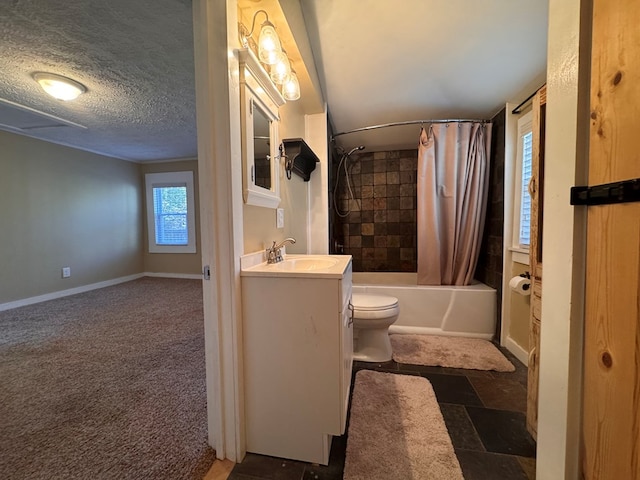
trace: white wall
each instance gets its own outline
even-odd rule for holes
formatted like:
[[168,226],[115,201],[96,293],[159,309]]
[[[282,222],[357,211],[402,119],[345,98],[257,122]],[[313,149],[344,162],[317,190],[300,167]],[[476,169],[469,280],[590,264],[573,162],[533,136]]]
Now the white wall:
[[[271,238],[273,234],[245,234],[244,207],[242,193],[242,168],[240,119],[239,66],[234,50],[239,48],[238,33],[238,0],[194,0],[194,23],[198,136],[198,164],[201,207],[202,263],[211,266],[211,280],[204,282],[205,340],[209,426],[209,443],[216,448],[217,457],[241,461],[245,455],[243,369],[240,267],[240,256],[244,253],[247,237],[261,244],[260,238]],[[308,184],[300,184],[296,181],[291,182],[291,207],[299,199],[302,204],[293,214],[295,218],[299,212],[304,221],[289,220],[295,235],[298,231],[306,252],[308,225]],[[301,104],[284,106],[280,112],[283,119],[281,133],[283,137],[305,137],[305,114],[318,112],[305,112]],[[270,230],[275,223],[275,210],[262,209],[259,213],[265,217],[272,212],[265,224]],[[277,17],[276,4],[271,2],[270,11]],[[306,64],[307,69],[316,67]]]
[[[530,90],[524,90],[513,101],[506,103],[505,135],[504,190],[503,273],[502,300],[502,323],[500,335],[500,343],[526,365],[528,361],[528,354],[529,350],[528,337],[521,331],[529,328],[529,313],[525,310],[529,303],[529,298],[525,299],[510,290],[509,282],[512,277],[528,270],[528,265],[517,263],[516,259],[522,260],[524,256],[528,261],[528,255],[512,252],[514,228],[513,220],[514,216],[514,198],[516,189],[517,135],[517,123],[522,114],[515,114],[511,113],[521,102],[545,83],[545,76],[532,80]],[[530,107],[525,106],[521,111],[526,112]],[[519,335],[513,332],[522,332]]]
[[329,168],[327,115],[326,110],[323,114],[306,115],[305,120],[305,135],[306,141],[319,158],[320,162],[313,173],[310,182],[308,203],[310,208],[308,228],[308,253],[317,254],[329,254],[329,214],[328,209],[329,201],[328,196]]
[[537,465],[537,480],[580,479],[580,443],[583,329],[585,212],[583,207],[575,208],[569,204],[569,188],[585,181],[585,164],[588,136],[588,125],[577,124],[576,119],[581,118],[588,122],[588,112],[585,108],[585,96],[588,92],[588,52],[590,42],[586,34],[590,29],[589,22],[580,22],[590,17],[587,2],[578,0],[550,0],[549,9],[547,107],[543,241],[544,279],[542,289],[542,304]]
[[211,267],[211,280],[203,282],[209,442],[216,450],[217,457],[238,461],[244,457],[243,399],[241,357],[241,326],[240,269],[239,258],[243,250],[241,145],[238,61],[233,52],[237,45],[237,0],[216,1],[210,0],[193,0],[198,138],[198,168],[199,172],[202,263]]
[[[284,209],[284,228],[276,228],[276,210],[267,208],[248,205],[243,205],[244,239],[244,253],[251,253],[262,250],[271,245],[273,241],[280,241],[287,237],[292,237],[296,239],[296,244],[287,246],[286,250],[290,253],[307,253],[308,245],[308,236],[307,227],[309,215],[308,195],[310,182],[306,182],[295,173],[291,175],[291,179],[286,178],[284,166],[284,161],[279,161],[278,166],[280,200],[279,208]],[[280,139],[295,138],[305,138],[305,116],[300,103],[296,101],[287,103],[279,108],[279,131]],[[317,173],[313,171],[312,176]]]

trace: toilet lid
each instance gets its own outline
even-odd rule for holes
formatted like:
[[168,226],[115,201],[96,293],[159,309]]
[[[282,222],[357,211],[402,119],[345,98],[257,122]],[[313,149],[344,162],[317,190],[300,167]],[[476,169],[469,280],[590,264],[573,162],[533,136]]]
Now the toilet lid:
[[385,295],[359,294],[354,293],[352,296],[351,302],[355,309],[364,311],[369,310],[377,310],[393,308],[398,305],[398,299],[394,297]]

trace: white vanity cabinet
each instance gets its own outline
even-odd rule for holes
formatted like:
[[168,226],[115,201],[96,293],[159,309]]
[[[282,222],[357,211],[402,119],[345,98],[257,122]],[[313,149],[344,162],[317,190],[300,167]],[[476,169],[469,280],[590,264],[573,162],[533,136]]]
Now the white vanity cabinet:
[[273,277],[260,272],[242,271],[244,395],[245,401],[246,445],[249,452],[328,465],[332,435],[342,435],[345,430],[352,366],[352,321],[349,307],[352,287],[350,256],[334,256],[341,262],[327,271],[319,270],[307,272],[276,272]]

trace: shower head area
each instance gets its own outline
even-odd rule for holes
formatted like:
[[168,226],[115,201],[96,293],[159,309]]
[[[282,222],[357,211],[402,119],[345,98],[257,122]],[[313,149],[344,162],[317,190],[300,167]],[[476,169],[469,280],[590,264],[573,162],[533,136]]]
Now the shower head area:
[[347,157],[348,157],[354,153],[356,151],[360,151],[365,149],[365,146],[363,145],[359,145],[361,146],[354,147],[347,153]]
[[[356,203],[358,203],[357,208],[362,207],[356,200],[352,184],[350,171],[352,166],[349,162],[351,155],[357,151],[361,151],[365,149],[365,145],[360,145],[352,148],[348,153],[344,153],[344,149],[339,146],[339,151],[343,152],[338,163],[337,171],[334,180],[334,185],[332,198],[333,204],[333,212],[339,218],[347,218],[351,213],[353,208],[356,208]],[[341,199],[338,194],[338,190],[346,192],[346,199],[343,194]]]
[[416,237],[417,233],[416,218],[416,186],[417,150],[373,151],[366,149],[366,145],[357,145],[346,148],[337,147],[334,151],[331,180],[332,207],[331,211],[332,253],[352,255],[354,271],[368,272],[377,271],[416,272],[417,266]]
[[[372,151],[363,144],[334,144],[330,182],[331,204],[331,253],[352,255],[354,272],[424,272],[426,261],[428,274],[434,277],[422,280],[425,284],[466,285],[472,281],[477,260],[477,247],[467,258],[455,260],[466,267],[449,272],[449,264],[441,264],[451,256],[448,249],[438,254],[439,248],[452,249],[454,257],[460,249],[437,236],[440,230],[448,231],[456,226],[470,231],[459,235],[471,238],[479,245],[482,240],[485,221],[483,203],[487,201],[488,184],[481,168],[471,173],[478,176],[472,197],[464,197],[464,191],[459,191],[456,171],[471,171],[466,168],[467,156],[462,149],[448,149],[447,145],[483,145],[483,161],[488,163],[491,139],[491,121],[470,119],[446,120],[403,121],[401,126],[415,128],[415,147],[392,150]],[[451,218],[439,192],[443,189],[456,197],[450,200],[457,204],[465,198],[473,213],[468,223],[456,218]],[[397,124],[366,127],[355,130],[377,135],[379,129]],[[417,174],[419,163],[426,177],[419,179]],[[333,140],[351,132],[342,132],[332,136]],[[424,212],[436,212],[429,215],[419,215],[420,205]],[[418,182],[423,188],[418,196]]]

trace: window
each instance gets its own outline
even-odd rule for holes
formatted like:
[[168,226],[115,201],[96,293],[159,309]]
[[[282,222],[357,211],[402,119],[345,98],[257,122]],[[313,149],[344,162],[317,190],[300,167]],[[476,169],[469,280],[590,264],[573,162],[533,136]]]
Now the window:
[[149,253],[196,253],[195,229],[193,171],[186,172],[154,173],[145,175]]
[[530,242],[531,200],[528,188],[532,173],[532,142],[533,138],[532,129],[532,113],[530,112],[521,117],[518,121],[518,127],[517,150],[515,174],[516,175],[515,184],[513,235],[513,245],[514,249],[528,250]]
[[529,131],[521,137],[522,146],[520,154],[521,158],[520,162],[522,167],[521,182],[521,194],[519,234],[519,242],[520,246],[530,246],[530,230],[531,208],[531,197],[528,190],[528,186],[531,179],[532,169],[532,132]]
[[153,199],[155,222],[155,241],[157,245],[188,245],[187,210],[187,191],[186,186],[165,186],[159,187],[153,186]]

